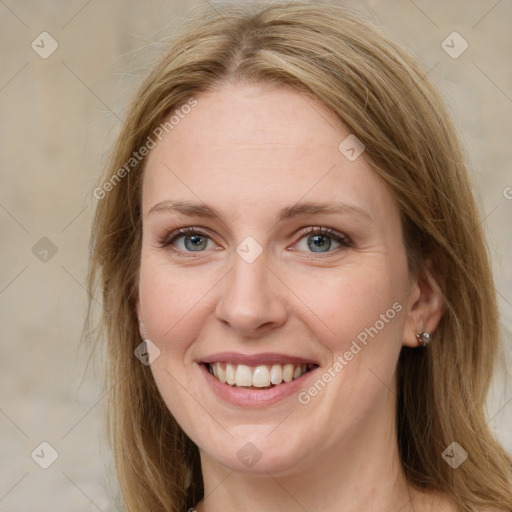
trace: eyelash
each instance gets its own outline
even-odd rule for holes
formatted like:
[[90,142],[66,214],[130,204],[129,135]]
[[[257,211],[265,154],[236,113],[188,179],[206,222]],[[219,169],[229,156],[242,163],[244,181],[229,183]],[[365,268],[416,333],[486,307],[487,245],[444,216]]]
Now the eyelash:
[[[299,237],[297,242],[306,236],[312,234],[319,234],[326,235],[340,244],[342,246],[330,251],[323,253],[310,253],[314,258],[335,253],[338,249],[353,247],[354,245],[350,238],[337,232],[331,228],[310,226],[298,234]],[[191,227],[177,229],[158,241],[158,246],[161,248],[167,248],[186,257],[194,257],[195,252],[200,253],[205,251],[184,251],[174,248],[172,244],[180,237],[188,235],[197,235],[211,239],[209,235],[199,229]]]

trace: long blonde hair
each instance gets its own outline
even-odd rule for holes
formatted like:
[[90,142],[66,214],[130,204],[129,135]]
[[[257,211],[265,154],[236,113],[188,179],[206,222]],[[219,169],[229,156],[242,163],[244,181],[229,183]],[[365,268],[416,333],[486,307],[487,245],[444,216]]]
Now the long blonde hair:
[[[510,459],[485,424],[484,405],[501,340],[498,310],[486,243],[459,139],[443,101],[414,57],[399,43],[372,22],[349,9],[320,2],[274,2],[260,8],[236,5],[198,8],[160,58],[136,94],[101,181],[91,237],[88,287],[91,299],[85,325],[93,338],[105,341],[108,361],[105,384],[108,393],[107,426],[126,512],[182,511],[194,506],[204,495],[198,450],[170,414],[157,389],[149,367],[140,363],[132,354],[140,341],[135,305],[141,246],[141,186],[145,159],[130,161],[167,115],[201,93],[230,81],[269,82],[286,86],[322,101],[366,145],[365,159],[386,182],[400,209],[410,271],[423,275],[428,258],[442,285],[446,308],[433,341],[426,350],[402,349],[398,365],[397,437],[403,470],[411,486],[448,494],[463,512],[490,506],[503,510],[512,510]],[[441,457],[443,450],[455,440],[469,453],[468,459],[454,471]],[[102,319],[96,330],[92,328],[93,297],[99,288],[103,301]]]

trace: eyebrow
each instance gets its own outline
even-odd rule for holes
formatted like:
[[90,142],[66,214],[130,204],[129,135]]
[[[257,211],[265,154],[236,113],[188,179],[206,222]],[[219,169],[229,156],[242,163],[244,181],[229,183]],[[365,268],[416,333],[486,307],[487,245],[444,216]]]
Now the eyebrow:
[[[278,213],[278,222],[288,220],[297,216],[326,213],[327,214],[339,214],[354,215],[368,221],[373,222],[372,218],[368,212],[356,205],[344,203],[327,203],[305,202],[295,204],[281,209]],[[221,219],[222,217],[215,209],[204,204],[187,201],[174,201],[166,200],[156,204],[149,209],[147,216],[153,213],[162,212],[177,212],[187,216],[194,216],[206,218],[216,218]]]

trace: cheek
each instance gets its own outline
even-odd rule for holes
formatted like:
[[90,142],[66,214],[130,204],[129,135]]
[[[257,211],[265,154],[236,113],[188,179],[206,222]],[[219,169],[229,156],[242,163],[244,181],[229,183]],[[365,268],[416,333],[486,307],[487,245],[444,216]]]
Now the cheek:
[[190,391],[194,380],[190,370],[192,363],[188,350],[192,343],[198,336],[203,323],[200,318],[205,315],[205,296],[214,283],[208,284],[207,278],[199,273],[191,271],[186,272],[156,257],[142,253],[139,286],[139,296],[142,316],[149,339],[159,347],[160,354],[150,366],[156,385],[163,399],[177,421],[190,432],[194,432],[195,426],[191,418],[199,416],[201,411],[196,407],[197,401],[191,399]]
[[[336,276],[331,275],[310,297],[312,308],[318,316],[313,329],[321,341],[332,354],[332,366],[322,374],[328,383],[324,389],[322,385],[305,390],[307,396],[302,395],[302,400],[310,400],[319,417],[329,418],[329,435],[336,439],[339,425],[344,425],[348,429],[358,425],[371,413],[387,389],[392,389],[392,381],[401,347],[401,333],[403,328],[405,307],[403,301],[405,286],[404,275],[395,274],[386,264],[372,266],[345,268],[343,273]],[[323,332],[328,332],[328,336],[320,337]]]
[[[393,305],[403,297],[405,286],[404,276],[395,271],[401,265],[389,266],[385,258],[365,264],[349,265],[338,270],[332,269],[327,272],[294,272],[289,269],[285,271],[284,280],[294,285],[289,300],[296,304],[291,310],[332,352],[341,353],[347,350],[353,340],[359,338],[364,341],[366,331],[370,329],[369,339],[373,339],[374,327],[383,335],[399,330],[401,326],[401,316]],[[223,273],[208,266],[198,266],[193,269],[184,269],[143,253],[141,265],[139,293],[142,314],[149,337],[162,349],[174,352],[184,349],[183,344],[193,340],[199,332],[213,306],[208,298],[216,295],[215,287]]]
[[141,264],[139,287],[139,296],[142,315],[149,338],[159,346],[160,350],[174,352],[184,349],[183,343],[187,340],[194,339],[194,333],[198,332],[202,324],[196,319],[202,315],[206,302],[205,298],[214,285],[214,281],[212,276],[200,271],[185,271],[167,263],[160,258],[144,257],[143,253]]
[[365,265],[349,265],[336,272],[331,271],[323,277],[317,274],[313,280],[307,275],[296,276],[294,287],[298,296],[303,298],[309,309],[310,325],[313,321],[318,336],[332,352],[338,354],[349,350],[352,341],[358,339],[364,343],[365,339],[384,338],[397,340],[402,324],[403,299],[406,282],[403,275],[396,273],[383,261]]

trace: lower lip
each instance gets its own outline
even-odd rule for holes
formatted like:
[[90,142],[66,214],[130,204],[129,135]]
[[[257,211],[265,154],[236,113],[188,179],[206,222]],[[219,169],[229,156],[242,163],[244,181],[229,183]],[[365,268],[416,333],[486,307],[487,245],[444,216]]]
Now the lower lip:
[[294,394],[298,394],[301,388],[304,388],[311,377],[316,371],[318,367],[308,372],[300,377],[289,382],[285,382],[268,389],[246,388],[229,385],[221,382],[215,377],[210,372],[205,364],[199,364],[201,370],[204,375],[209,386],[218,397],[224,401],[237,406],[248,407],[264,407],[272,405]]

